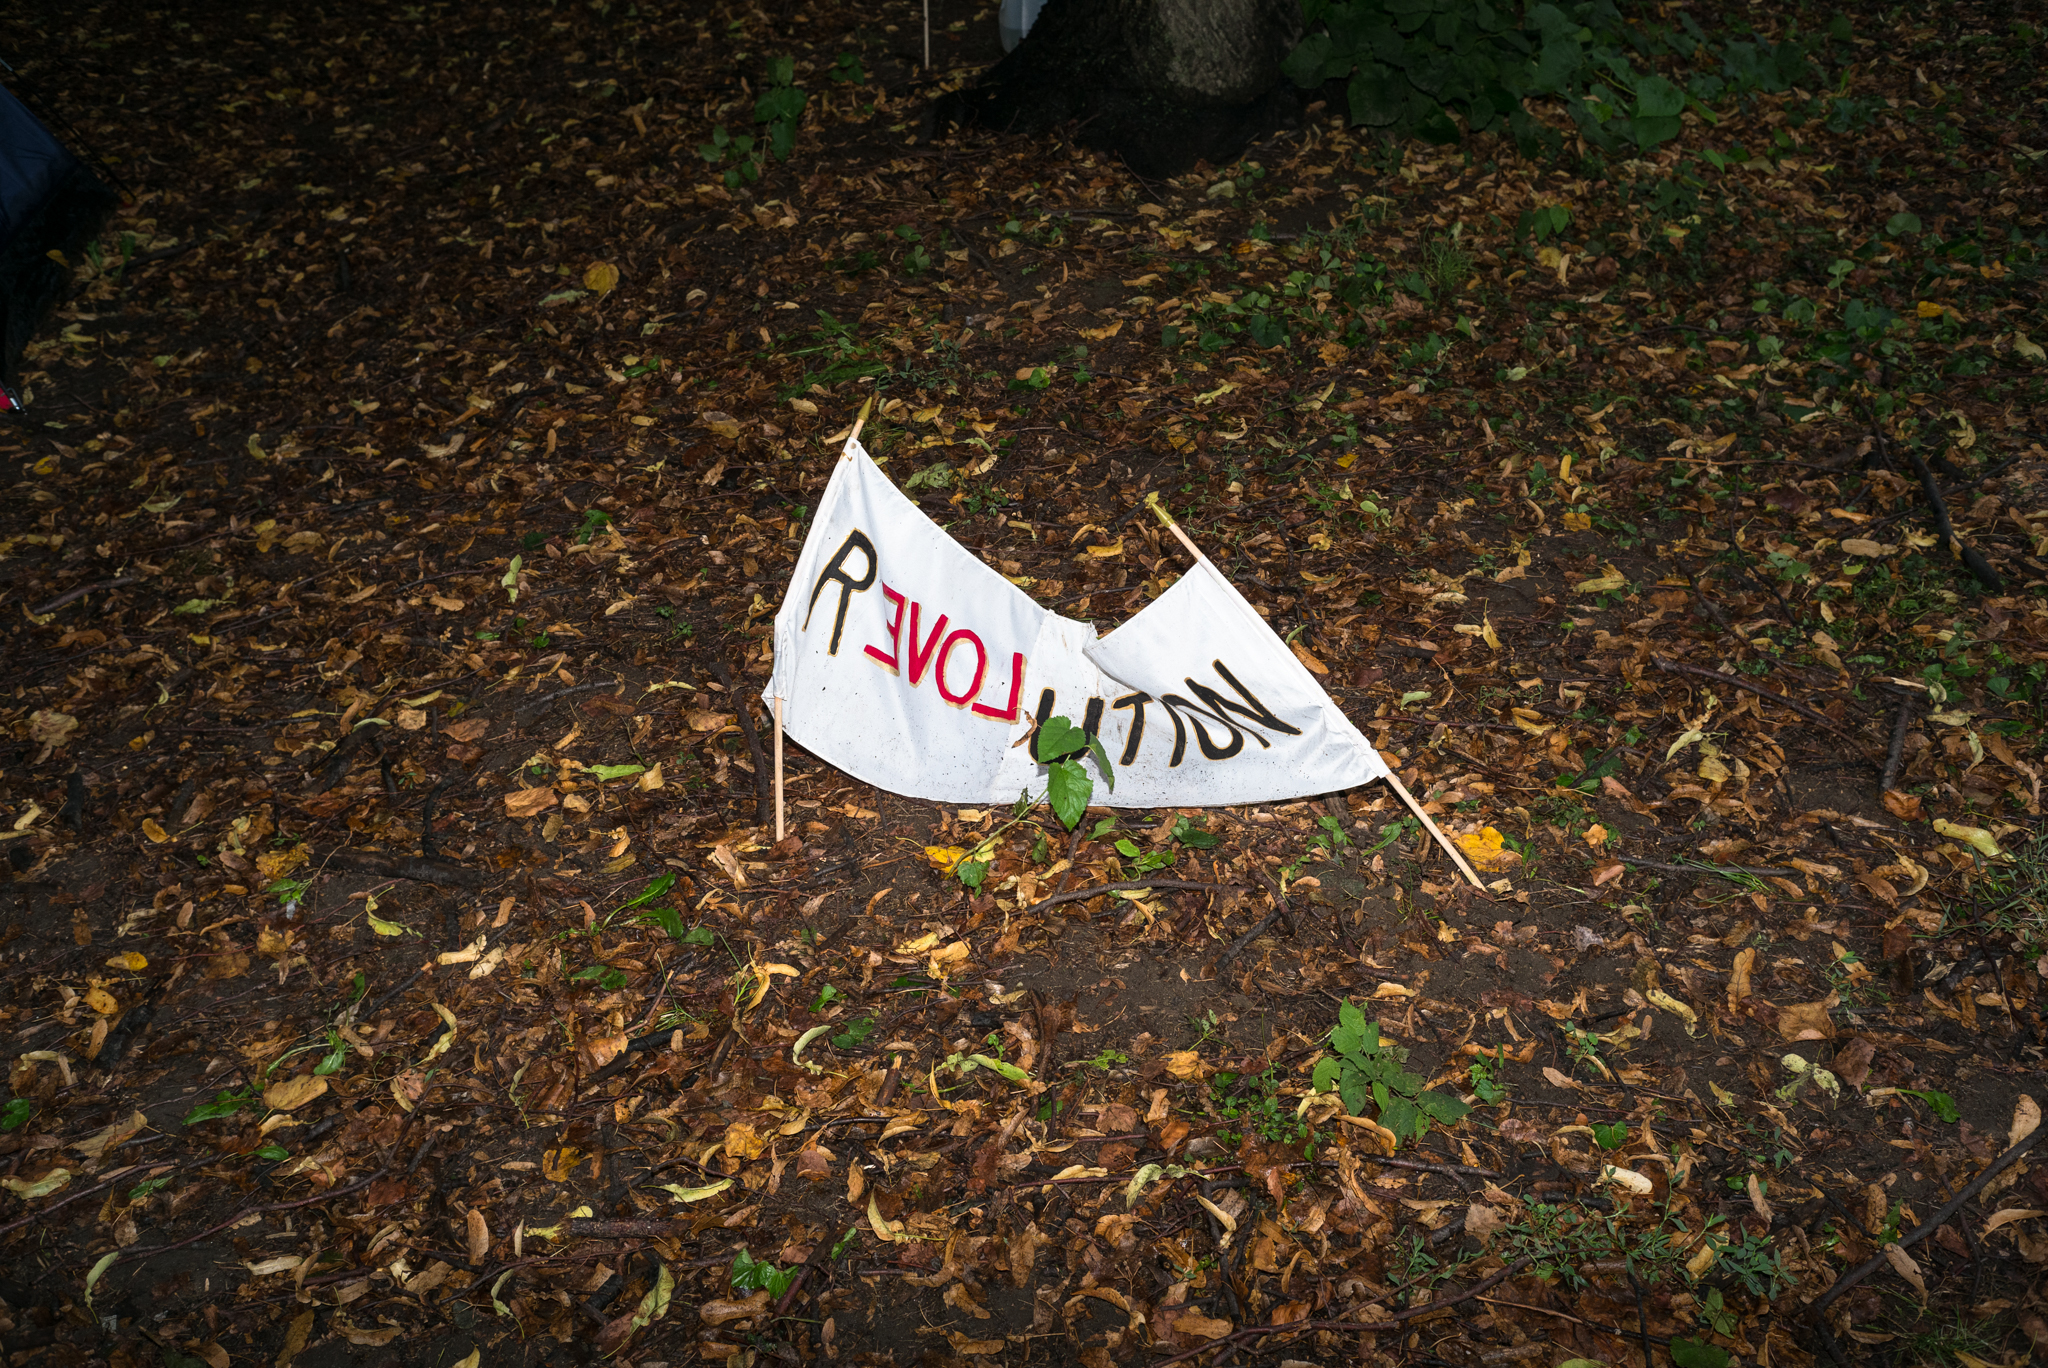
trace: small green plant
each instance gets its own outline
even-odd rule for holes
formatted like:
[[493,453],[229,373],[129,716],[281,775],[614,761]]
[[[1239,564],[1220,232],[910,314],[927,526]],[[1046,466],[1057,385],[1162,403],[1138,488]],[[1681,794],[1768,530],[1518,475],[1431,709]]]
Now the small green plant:
[[182,1124],[188,1127],[208,1121],[230,1117],[245,1109],[261,1105],[256,1089],[246,1088],[223,1090],[217,1093],[214,1101],[198,1105],[184,1117]]
[[1696,1302],[1696,1313],[1699,1323],[1715,1334],[1732,1337],[1738,1327],[1739,1319],[1733,1308],[1727,1306],[1720,1288],[1707,1288]]
[[1601,1149],[1608,1151],[1618,1150],[1627,1143],[1630,1129],[1626,1122],[1596,1123],[1592,1125],[1595,1140]]
[[1094,784],[1081,762],[1083,757],[1092,757],[1105,782],[1114,790],[1115,776],[1099,738],[1084,732],[1064,716],[1048,717],[1038,728],[1033,751],[1038,762],[1047,766],[1048,800],[1056,817],[1070,832],[1078,825],[1092,797]]
[[[1438,293],[1455,293],[1471,277],[1475,259],[1460,243],[1462,225],[1457,225],[1450,235],[1436,239],[1424,249],[1425,274]],[[1467,320],[1466,335],[1471,336],[1469,320]]]
[[771,58],[767,64],[763,88],[757,99],[753,117],[755,122],[766,125],[770,150],[778,160],[787,160],[793,152],[795,132],[808,99],[806,93],[794,84],[794,61],[790,56]]
[[1959,1109],[1952,1095],[1938,1090],[1921,1090],[1900,1088],[1898,1094],[1918,1098],[1927,1104],[1938,1120],[1948,1124],[1956,1124],[1961,1118]]
[[1067,1067],[1074,1068],[1093,1068],[1106,1074],[1114,1068],[1128,1065],[1131,1061],[1126,1054],[1111,1048],[1104,1048],[1095,1058],[1075,1061]]
[[843,52],[836,55],[833,65],[826,73],[828,79],[841,84],[860,85],[865,84],[866,76],[862,62],[855,53]]
[[296,908],[304,899],[313,884],[310,878],[298,879],[280,878],[271,883],[264,891],[277,897],[281,905],[289,911]]
[[831,1042],[834,1048],[842,1050],[852,1049],[864,1044],[872,1033],[876,1024],[875,1019],[871,1015],[847,1020],[842,1029],[831,1036]]
[[1474,1061],[1468,1068],[1468,1077],[1473,1093],[1482,1104],[1496,1105],[1506,1100],[1509,1091],[1498,1079],[1496,1071],[1505,1067],[1505,1045],[1497,1048],[1496,1055],[1488,1059]]
[[1278,1092],[1279,1081],[1274,1066],[1270,1065],[1261,1073],[1245,1077],[1224,1071],[1216,1076],[1217,1086],[1229,1089],[1217,1112],[1224,1121],[1236,1124],[1218,1133],[1224,1144],[1235,1144],[1254,1136],[1272,1145],[1301,1146],[1304,1157],[1309,1157],[1319,1135]]
[[0,1133],[20,1129],[32,1118],[36,1111],[35,1103],[26,1098],[16,1097],[8,1101],[4,1107],[0,1107]]
[[833,1003],[844,998],[845,994],[834,985],[827,983],[821,987],[809,1010],[816,1015],[828,1011]]
[[1127,868],[1128,873],[1140,875],[1171,866],[1177,856],[1172,850],[1161,848],[1145,851],[1128,838],[1120,838],[1113,844],[1116,851],[1131,862]]
[[771,1261],[754,1259],[743,1249],[737,1253],[729,1275],[730,1287],[737,1292],[767,1290],[772,1301],[781,1298],[795,1281],[797,1270],[781,1268]]
[[1569,1022],[1560,1022],[1557,1027],[1565,1039],[1567,1052],[1575,1065],[1582,1065],[1604,1077],[1608,1076],[1608,1071],[1600,1055],[1600,1039],[1594,1032]]
[[167,1176],[142,1180],[133,1187],[128,1194],[128,1200],[132,1202],[142,1201],[169,1185],[172,1180]]
[[610,515],[601,509],[588,508],[584,512],[574,539],[577,544],[588,544],[594,535],[608,527],[611,522]]
[[765,125],[766,146],[762,148],[751,134],[730,134],[722,124],[714,128],[710,141],[698,147],[697,154],[715,168],[729,162],[722,174],[728,190],[759,180],[771,154],[778,160],[787,160],[793,152],[795,134],[808,98],[804,90],[794,85],[794,61],[788,56],[769,60],[753,114],[755,123]]
[[736,189],[742,184],[759,180],[765,158],[755,155],[755,138],[749,134],[731,135],[722,124],[713,129],[710,141],[697,147],[697,154],[715,168],[729,160],[733,163],[723,169],[723,179],[728,189]]
[[1774,1302],[1782,1290],[1797,1280],[1784,1266],[1782,1253],[1774,1249],[1771,1237],[1746,1233],[1740,1242],[1721,1244],[1716,1267],[1737,1279],[1751,1295]]
[[1525,211],[1519,217],[1516,231],[1518,236],[1526,234],[1539,244],[1562,235],[1571,222],[1571,213],[1567,206],[1552,204]]
[[1172,840],[1189,849],[1209,849],[1219,845],[1220,836],[1205,830],[1207,818],[1192,818],[1181,815],[1177,820],[1172,832]]
[[630,979],[624,971],[602,963],[596,963],[583,967],[570,976],[571,981],[593,983],[603,991],[614,991],[625,986]]
[[1348,1113],[1358,1115],[1368,1099],[1377,1106],[1379,1123],[1402,1138],[1422,1139],[1433,1121],[1452,1126],[1467,1114],[1471,1108],[1453,1095],[1423,1088],[1425,1079],[1402,1068],[1409,1051],[1381,1042],[1378,1023],[1367,1019],[1356,1005],[1347,1000],[1340,1009],[1339,1021],[1329,1037],[1333,1054],[1317,1061],[1311,1081],[1318,1092],[1336,1091]]
[[1674,1337],[1670,1343],[1670,1355],[1675,1368],[1726,1368],[1732,1359],[1729,1351],[1718,1346],[1682,1337]]

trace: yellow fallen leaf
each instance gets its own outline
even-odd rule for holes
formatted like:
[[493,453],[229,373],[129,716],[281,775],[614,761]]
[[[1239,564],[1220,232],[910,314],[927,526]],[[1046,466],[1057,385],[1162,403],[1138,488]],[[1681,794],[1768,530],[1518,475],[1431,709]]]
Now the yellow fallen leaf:
[[1490,871],[1514,866],[1520,862],[1519,854],[1507,848],[1502,834],[1491,825],[1483,827],[1480,831],[1460,834],[1455,839],[1457,845],[1475,869]]
[[742,1301],[716,1299],[710,1300],[700,1305],[698,1314],[706,1325],[715,1327],[733,1321],[757,1315],[767,1310],[769,1306],[769,1293],[761,1289]]
[[722,1148],[727,1155],[745,1161],[755,1159],[766,1149],[767,1140],[754,1126],[746,1122],[732,1122],[725,1132]]
[[1101,558],[1111,558],[1121,556],[1124,548],[1124,540],[1120,539],[1114,543],[1106,546],[1094,545],[1085,548],[1085,554],[1092,557]]
[[133,972],[140,972],[148,967],[148,958],[139,952],[130,951],[110,957],[106,962],[107,967],[127,970]]
[[1654,1183],[1650,1178],[1631,1169],[1617,1167],[1612,1165],[1605,1165],[1602,1172],[1602,1180],[1611,1183],[1637,1195],[1650,1195],[1654,1190]]
[[581,1150],[572,1146],[565,1146],[544,1151],[542,1163],[543,1177],[552,1182],[566,1182],[581,1162],[583,1155]]
[[1697,1015],[1689,1006],[1660,988],[1653,988],[1644,994],[1647,1001],[1656,1006],[1681,1018],[1686,1024],[1689,1035],[1697,1035]]
[[1118,319],[1103,327],[1079,330],[1079,335],[1086,339],[1093,341],[1102,341],[1118,335],[1123,325],[1123,320]]
[[2004,857],[2004,853],[1991,833],[1983,828],[1950,822],[1937,817],[1932,824],[1935,831],[1942,835],[1967,843],[1989,859],[2000,859]]
[[1235,1325],[1230,1320],[1205,1316],[1197,1312],[1187,1312],[1175,1318],[1172,1324],[1175,1331],[1188,1335],[1213,1340],[1232,1334]]
[[1897,550],[1897,546],[1881,543],[1867,538],[1846,538],[1839,543],[1844,554],[1871,559],[1881,558],[1892,554]]
[[278,1111],[293,1111],[322,1096],[328,1091],[329,1086],[327,1078],[314,1074],[306,1074],[292,1077],[275,1082],[264,1090],[263,1099],[266,1106]]
[[0,1187],[25,1200],[31,1200],[52,1194],[69,1184],[71,1176],[69,1169],[57,1168],[40,1179],[31,1181],[15,1177],[0,1178]]
[[876,1194],[871,1192],[868,1198],[868,1206],[867,1210],[871,1229],[879,1238],[898,1243],[909,1238],[902,1228],[900,1223],[892,1223],[882,1216],[878,1207]]
[[152,817],[145,817],[141,822],[140,827],[144,835],[153,843],[162,843],[170,839],[170,835],[163,826]]
[[2005,1225],[2018,1221],[2048,1215],[2048,1211],[2040,1208],[2006,1208],[1995,1213],[1986,1223],[1982,1233],[1987,1235]]
[[530,788],[516,791],[505,796],[504,805],[509,816],[516,818],[531,817],[556,805],[559,799],[551,788]]
[[1290,641],[1289,646],[1296,658],[1312,673],[1327,675],[1330,671],[1325,664],[1298,641]]
[[113,1016],[120,1010],[118,1002],[114,997],[103,989],[98,987],[91,987],[84,995],[84,999],[89,1008],[99,1015],[106,1016]]
[[616,266],[607,262],[597,262],[586,268],[583,278],[585,288],[601,296],[607,294],[617,287],[620,279],[620,272]]
[[1612,592],[1626,587],[1628,582],[1627,577],[1610,563],[1603,566],[1604,573],[1601,577],[1580,582],[1575,587],[1575,592],[1584,593],[1599,593]]
[[1417,990],[1401,984],[1390,982],[1381,982],[1374,990],[1372,998],[1378,1000],[1413,997],[1417,996]]
[[955,846],[926,846],[923,851],[929,863],[943,875],[952,875],[958,866],[967,856],[967,851],[963,848]]

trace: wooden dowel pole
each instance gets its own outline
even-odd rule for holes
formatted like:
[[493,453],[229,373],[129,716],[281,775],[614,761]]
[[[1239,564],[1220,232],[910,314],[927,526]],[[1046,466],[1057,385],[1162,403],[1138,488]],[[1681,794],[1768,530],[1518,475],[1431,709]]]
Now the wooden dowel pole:
[[1396,774],[1389,770],[1387,778],[1390,785],[1448,855],[1473,886],[1483,890],[1485,886],[1455,846],[1429,816]]
[[1191,556],[1199,563],[1204,559],[1201,552],[1173,518],[1169,515],[1161,504],[1156,493],[1147,493],[1145,502],[1147,507],[1154,512],[1161,522],[1179,541]]
[[853,446],[858,440],[867,418],[873,406],[874,400],[872,393],[864,403],[842,449],[842,458],[849,458]]
[[778,843],[785,838],[785,825],[783,746],[783,700],[778,696],[774,701],[774,745],[773,760],[774,768],[775,838]]

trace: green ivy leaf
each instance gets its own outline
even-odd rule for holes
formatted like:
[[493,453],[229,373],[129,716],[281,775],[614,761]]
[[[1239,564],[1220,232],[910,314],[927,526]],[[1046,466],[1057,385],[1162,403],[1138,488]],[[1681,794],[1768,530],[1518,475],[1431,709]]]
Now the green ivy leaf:
[[1731,1361],[1730,1352],[1720,1347],[1681,1337],[1674,1337],[1670,1343],[1670,1356],[1676,1368],[1726,1368]]
[[1061,760],[1050,765],[1048,772],[1048,796],[1055,815],[1069,831],[1076,827],[1083,816],[1092,796],[1093,784],[1080,764],[1072,760]]
[[225,1090],[217,1094],[214,1101],[197,1106],[184,1117],[182,1125],[189,1126],[231,1116],[256,1102],[256,1096],[253,1091],[245,1090],[239,1092]]
[[1085,734],[1067,718],[1060,716],[1048,717],[1040,726],[1034,746],[1035,757],[1039,762],[1048,764],[1086,749],[1088,740]]

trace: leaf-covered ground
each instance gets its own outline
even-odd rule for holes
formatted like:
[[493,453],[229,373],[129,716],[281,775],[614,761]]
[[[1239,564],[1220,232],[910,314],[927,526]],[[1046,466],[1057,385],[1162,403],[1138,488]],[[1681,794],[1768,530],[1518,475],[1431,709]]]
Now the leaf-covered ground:
[[[1235,164],[1152,185],[1067,142],[927,137],[916,17],[803,3],[743,12],[617,1],[573,8],[38,5],[21,21],[23,70],[132,193],[29,355],[30,417],[5,431],[6,768],[0,1338],[12,1364],[935,1363],[2013,1363],[2043,1352],[2048,1165],[2025,1157],[1965,1189],[2038,1122],[2048,947],[2040,744],[2048,639],[2040,38],[2007,4],[1852,9],[1788,89],[1733,96],[1652,157],[1530,164],[1496,141],[1385,147],[1321,109]],[[902,801],[792,752],[790,840],[758,824],[767,631],[841,435],[873,395],[865,441],[949,532],[1046,603],[1114,625],[1186,564],[1141,506],[1157,492],[1499,883],[1470,891],[1381,787],[1254,809],[1050,817]],[[747,181],[736,152],[775,56],[809,95],[790,156]],[[994,57],[993,12],[938,0],[933,61],[954,82]],[[1698,18],[1756,63],[1789,36],[1778,12],[1730,5]],[[978,893],[945,871],[999,830]],[[1931,483],[1978,568],[1958,560],[1923,491]],[[1212,887],[1089,892],[1147,878]]]

